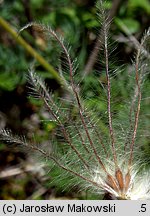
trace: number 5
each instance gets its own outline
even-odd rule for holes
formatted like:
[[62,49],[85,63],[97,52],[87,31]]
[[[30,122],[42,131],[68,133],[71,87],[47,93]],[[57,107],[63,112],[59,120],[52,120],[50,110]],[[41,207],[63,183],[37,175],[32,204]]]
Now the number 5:
[[146,212],[146,204],[141,204],[141,212]]

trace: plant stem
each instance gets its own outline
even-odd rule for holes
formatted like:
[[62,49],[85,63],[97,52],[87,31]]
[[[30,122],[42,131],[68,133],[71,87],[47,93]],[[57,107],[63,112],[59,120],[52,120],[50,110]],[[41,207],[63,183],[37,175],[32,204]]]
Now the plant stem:
[[53,77],[54,78],[61,84],[62,82],[62,80],[57,71],[46,61],[45,60],[41,55],[36,52],[36,50],[35,50],[20,36],[18,34],[9,24],[7,21],[5,21],[1,16],[0,18],[0,24],[6,31],[10,33],[13,38],[14,38],[16,42],[20,44],[24,49],[40,63]]
[[[97,60],[98,55],[101,47],[102,46],[101,39],[100,41],[101,36],[103,33],[104,32],[100,30],[100,31],[95,44],[90,56],[89,57],[86,64],[84,69],[83,72],[83,76],[85,76],[89,74],[92,70]],[[122,0],[113,0],[112,5],[112,7],[109,14],[109,20],[113,20],[112,19],[117,13],[121,4]]]

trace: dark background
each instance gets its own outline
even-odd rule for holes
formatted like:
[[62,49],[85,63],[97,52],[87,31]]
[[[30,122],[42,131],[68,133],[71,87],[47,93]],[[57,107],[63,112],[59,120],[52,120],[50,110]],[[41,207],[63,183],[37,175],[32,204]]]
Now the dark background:
[[[73,60],[77,57],[78,67],[78,73],[81,77],[86,76],[82,84],[84,97],[93,97],[94,93],[92,91],[91,84],[97,93],[98,92],[96,79],[93,74],[97,76],[96,72],[101,68],[99,56],[96,55],[96,51],[95,44],[100,31],[101,25],[98,20],[97,12],[94,1],[86,0],[23,0],[0,0],[0,16],[9,23],[14,30],[18,32],[25,24],[35,21],[49,25],[69,43],[71,47],[71,56]],[[26,51],[25,47],[21,46],[4,27],[0,24],[0,119],[0,129],[6,127],[11,129],[13,133],[24,134],[30,139],[32,134],[35,134],[37,140],[43,144],[47,143],[48,133],[53,130],[53,124],[45,125],[41,124],[41,119],[45,118],[45,114],[40,103],[28,97],[27,82],[26,76],[31,65],[34,65],[37,72],[45,79],[47,84],[56,97],[64,97],[64,90],[50,72],[48,71]],[[37,158],[32,155],[27,156],[27,153],[23,150],[5,145],[1,141],[0,148],[0,199],[54,199],[59,197],[66,198],[94,199],[95,197],[88,194],[84,191],[77,194],[77,188],[71,191],[60,192],[63,186],[49,183],[54,177],[46,175],[46,171],[42,165],[37,164]],[[114,17],[113,21],[110,28],[110,39],[112,43],[117,40],[117,47],[115,51],[115,57],[111,67],[124,65],[125,70],[130,67],[135,50],[135,44],[129,41],[131,34],[139,41],[147,27],[148,29],[150,18],[150,4],[148,0],[128,0],[122,1],[114,0],[105,5],[106,10],[111,11],[110,16]],[[42,32],[33,28],[29,28],[20,33],[24,40],[29,44],[51,65],[58,71],[61,56],[59,49],[56,43],[46,39]],[[102,101],[94,100],[89,106],[96,107],[98,112],[100,104],[105,109]],[[150,150],[148,144],[144,150],[146,157],[149,157]],[[118,97],[126,96],[124,89]],[[100,76],[101,81],[105,83],[105,77]],[[93,53],[95,53],[94,61],[90,59]],[[125,30],[124,26],[128,28],[128,32]]]

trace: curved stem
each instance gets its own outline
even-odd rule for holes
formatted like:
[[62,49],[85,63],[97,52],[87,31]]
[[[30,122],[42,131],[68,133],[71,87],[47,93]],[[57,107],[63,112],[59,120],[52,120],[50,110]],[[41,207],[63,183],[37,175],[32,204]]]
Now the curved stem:
[[26,51],[40,63],[43,67],[44,68],[49,72],[50,72],[50,73],[58,82],[59,83],[61,84],[62,82],[62,80],[57,71],[39,54],[20,36],[18,34],[9,24],[7,21],[5,21],[1,16],[0,19],[0,25],[14,38],[16,42],[20,44]]

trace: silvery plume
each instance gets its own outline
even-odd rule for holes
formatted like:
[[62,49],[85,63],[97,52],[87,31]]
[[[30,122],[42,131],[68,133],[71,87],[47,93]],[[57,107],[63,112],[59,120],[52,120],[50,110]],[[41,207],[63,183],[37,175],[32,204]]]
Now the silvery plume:
[[[128,101],[121,101],[120,104],[123,108],[121,114],[117,116],[112,109],[112,103],[114,107],[116,98],[112,92],[116,89],[119,91],[121,73],[115,69],[114,71],[110,69],[111,56],[111,52],[109,44],[109,28],[110,24],[109,19],[102,6],[102,2],[100,0],[100,15],[102,34],[99,39],[103,47],[100,51],[101,57],[103,53],[103,58],[98,59],[102,62],[106,81],[105,85],[100,85],[100,92],[103,88],[106,104],[106,109],[105,113],[100,115],[90,110],[85,100],[80,94],[80,87],[75,80],[75,74],[77,69],[69,54],[69,50],[65,44],[63,39],[60,37],[48,26],[36,23],[31,23],[24,27],[23,30],[31,26],[38,28],[45,34],[56,41],[63,53],[63,59],[65,62],[65,67],[62,69],[69,75],[69,79],[65,79],[63,75],[63,71],[61,71],[60,75],[62,79],[62,84],[70,95],[69,99],[66,103],[70,104],[75,111],[75,115],[70,115],[70,111],[65,103],[65,100],[61,99],[55,101],[52,94],[47,87],[44,81],[31,69],[29,73],[30,94],[39,100],[42,100],[51,117],[50,121],[54,121],[57,124],[59,136],[61,133],[61,144],[58,139],[51,140],[51,145],[48,149],[34,143],[28,143],[24,137],[13,135],[10,130],[1,130],[1,140],[20,145],[38,152],[46,159],[46,164],[50,161],[55,165],[60,172],[58,177],[60,181],[64,178],[69,178],[69,182],[68,187],[79,185],[80,190],[85,190],[89,189],[92,193],[103,194],[108,194],[111,199],[129,199],[133,200],[140,199],[150,199],[150,172],[145,166],[146,161],[143,161],[141,150],[144,138],[144,132],[142,128],[144,124],[141,113],[141,108],[144,101],[144,93],[145,82],[148,72],[149,54],[147,49],[150,36],[150,29],[146,31],[140,43],[137,43],[137,47],[135,57],[133,63],[133,69],[130,74],[128,83],[126,85],[126,91],[128,95]],[[108,130],[104,132],[100,125],[101,115],[104,115],[106,120],[106,128]],[[118,80],[118,86],[113,84],[113,79]],[[99,103],[101,103],[101,95],[99,95]],[[128,89],[129,83],[131,84]]]

